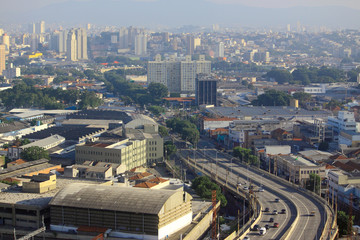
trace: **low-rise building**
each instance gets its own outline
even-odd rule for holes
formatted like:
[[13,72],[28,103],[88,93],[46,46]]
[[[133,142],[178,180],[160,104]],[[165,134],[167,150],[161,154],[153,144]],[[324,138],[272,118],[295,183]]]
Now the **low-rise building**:
[[75,160],[77,164],[81,164],[87,161],[95,161],[111,163],[122,164],[126,166],[126,170],[129,170],[135,167],[147,164],[146,163],[146,140],[135,140],[125,139],[118,142],[112,143],[100,142],[88,143],[81,145],[76,146],[76,150]]
[[49,173],[51,174],[43,174],[33,175],[31,181],[29,182],[23,182],[22,185],[23,192],[34,193],[41,193],[39,194],[46,192],[56,189],[56,176],[57,175]]
[[283,176],[295,183],[305,186],[307,181],[310,179],[310,174],[313,173],[318,175],[322,178],[325,178],[325,165],[320,165],[306,159],[300,156],[295,156],[291,154],[287,155],[282,155],[270,156],[271,164],[275,174]]
[[27,148],[36,146],[44,149],[47,150],[56,146],[60,145],[60,144],[65,142],[65,138],[59,135],[55,134],[46,138],[21,146],[17,147],[18,146],[13,146],[8,148],[8,158],[11,159],[19,159],[20,157],[21,152]]
[[[158,189],[151,189],[135,188],[111,186],[83,184],[71,184],[57,194],[50,202],[51,212],[51,230],[63,232],[76,232],[82,226],[86,226],[96,228],[102,228],[104,232],[108,230],[108,237],[137,238],[152,240],[159,239],[164,239],[192,222],[192,198],[187,192]],[[73,217],[75,212],[78,217]]]

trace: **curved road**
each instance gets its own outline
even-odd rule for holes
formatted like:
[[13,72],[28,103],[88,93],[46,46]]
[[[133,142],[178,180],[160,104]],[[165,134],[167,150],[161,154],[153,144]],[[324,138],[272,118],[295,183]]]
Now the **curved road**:
[[[320,239],[326,218],[325,206],[301,193],[296,186],[292,187],[285,184],[279,179],[268,177],[267,173],[261,173],[247,166],[237,163],[230,162],[232,157],[219,152],[214,149],[203,149],[197,151],[195,158],[196,164],[202,166],[225,179],[226,175],[228,176],[228,181],[236,186],[238,182],[243,184],[250,179],[258,186],[262,185],[265,190],[264,192],[256,192],[259,201],[263,208],[269,207],[271,213],[275,208],[279,211],[286,208],[286,214],[281,214],[274,216],[264,213],[259,223],[261,227],[269,223],[269,218],[272,217],[280,224],[280,228],[270,228],[265,236],[259,236],[257,232],[250,232],[251,239],[280,239],[284,234],[292,225],[298,211],[299,218],[291,234],[287,239],[301,240],[302,239],[310,240],[315,239]],[[194,158],[194,150],[182,150],[181,153],[184,157]],[[315,216],[309,216],[311,211],[315,211]],[[275,202],[275,198],[279,198],[280,202]],[[206,157],[202,156],[205,152]]]

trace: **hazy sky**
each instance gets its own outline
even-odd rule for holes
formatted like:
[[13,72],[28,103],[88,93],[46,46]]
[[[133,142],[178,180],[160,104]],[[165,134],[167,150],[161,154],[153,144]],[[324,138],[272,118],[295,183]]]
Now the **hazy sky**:
[[[360,9],[360,0],[207,0],[215,3],[222,4],[239,4],[249,6],[261,7],[274,8],[284,8],[298,6],[333,6],[335,5],[353,8]],[[42,7],[56,3],[63,2],[83,2],[89,0],[3,0],[2,5],[3,9],[24,11],[25,10],[30,11]],[[140,2],[144,2],[159,1],[157,0],[131,0],[134,1]],[[125,1],[123,0],[110,0],[113,1]],[[180,0],[167,0],[170,1],[182,1]],[[106,2],[103,0],[97,0],[100,2]]]
[[305,25],[338,27],[345,28],[360,28],[360,0],[1,0],[0,15],[0,26],[9,23],[23,23],[44,20],[48,23],[75,24],[86,23],[118,25],[138,25],[142,26],[155,25],[179,26],[186,25],[208,25],[216,22],[223,25],[240,24],[244,26],[259,26],[295,24],[299,21]]

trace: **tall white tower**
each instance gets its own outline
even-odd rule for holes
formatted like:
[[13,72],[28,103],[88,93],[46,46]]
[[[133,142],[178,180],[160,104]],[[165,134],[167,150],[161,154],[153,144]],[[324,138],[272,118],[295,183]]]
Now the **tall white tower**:
[[147,51],[147,37],[143,32],[135,37],[135,55],[141,56],[146,55]]

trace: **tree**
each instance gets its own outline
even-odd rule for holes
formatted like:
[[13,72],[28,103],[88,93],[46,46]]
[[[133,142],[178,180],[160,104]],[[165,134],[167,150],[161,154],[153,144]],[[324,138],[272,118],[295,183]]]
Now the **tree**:
[[27,148],[22,151],[21,154],[21,158],[28,161],[32,161],[42,159],[42,158],[49,159],[49,155],[48,151],[43,148],[37,146],[34,146]]
[[320,192],[321,179],[320,176],[314,173],[310,173],[309,175],[310,177],[309,182],[308,180],[306,188],[311,191],[316,192],[314,193],[319,194]]
[[305,106],[306,108],[306,104],[311,101],[312,97],[311,98],[311,94],[303,92],[297,92],[293,94],[293,98],[299,100],[299,105],[304,108]]
[[270,71],[265,74],[265,77],[269,79],[273,79],[280,84],[288,83],[293,79],[292,76],[289,71],[285,70],[284,70],[275,69]]
[[259,98],[253,101],[252,102],[253,105],[262,106],[288,106],[290,103],[290,99],[292,99],[292,96],[289,95],[284,92],[275,90],[276,89],[270,89],[272,90],[268,90],[264,93],[257,97]]
[[329,143],[327,141],[323,141],[321,142],[320,143],[318,149],[319,150],[323,151],[327,151],[329,148]]
[[[339,229],[339,233],[340,237],[350,234],[348,232],[349,216],[343,211],[338,211],[337,217],[337,221]],[[351,226],[353,225],[354,217],[353,215],[352,218],[351,223],[350,221]]]
[[161,116],[159,115],[165,112],[165,109],[163,107],[159,106],[152,106],[148,107],[148,110],[154,114],[156,116]]
[[192,182],[192,187],[201,198],[207,199],[211,199],[212,195],[212,190],[216,190],[217,201],[218,200],[222,201],[221,202],[221,206],[224,207],[227,205],[227,200],[225,196],[223,195],[219,186],[213,182],[206,176],[202,176],[200,177],[196,177]]
[[166,86],[160,83],[150,83],[148,87],[149,94],[155,99],[160,99],[166,97],[168,94],[168,90]]
[[169,135],[167,128],[164,126],[159,125],[159,135],[160,133],[161,137],[165,137]]
[[175,145],[170,141],[168,141],[164,143],[164,147],[165,155],[167,159],[173,154],[176,153],[177,149]]

